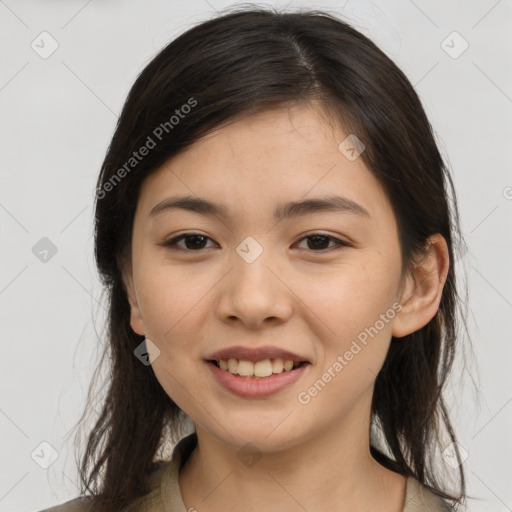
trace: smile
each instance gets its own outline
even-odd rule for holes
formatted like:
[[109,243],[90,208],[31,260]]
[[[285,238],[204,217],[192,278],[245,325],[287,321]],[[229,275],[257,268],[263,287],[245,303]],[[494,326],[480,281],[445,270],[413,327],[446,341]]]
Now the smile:
[[268,377],[274,374],[279,374],[283,372],[288,372],[301,365],[301,362],[289,360],[283,360],[282,358],[266,359],[260,361],[254,362],[242,359],[237,359],[231,358],[226,360],[222,359],[217,361],[212,361],[218,368],[231,374],[247,377],[262,378]]
[[210,369],[216,382],[232,393],[244,398],[250,398],[254,399],[263,398],[276,394],[295,383],[308,371],[311,364],[304,362],[278,359],[267,359],[255,362],[244,360],[231,359],[225,360],[209,360],[205,362]]

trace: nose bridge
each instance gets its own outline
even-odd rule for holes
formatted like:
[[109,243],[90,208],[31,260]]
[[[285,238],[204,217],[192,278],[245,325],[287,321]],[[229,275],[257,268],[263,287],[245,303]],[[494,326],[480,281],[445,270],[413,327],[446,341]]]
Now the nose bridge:
[[267,268],[274,257],[268,244],[269,236],[263,241],[261,236],[259,240],[249,235],[237,246],[233,257],[235,277],[235,282],[242,284],[244,288],[249,287],[254,289],[270,285],[273,287],[270,281],[275,279],[271,271]]
[[223,291],[218,312],[224,319],[238,317],[242,322],[256,326],[267,318],[278,318],[282,320],[290,313],[290,305],[285,296],[282,284],[275,274],[277,273],[272,264],[275,259],[275,255],[270,248],[265,247],[264,243],[249,235],[236,247],[235,252],[231,260],[231,274]]

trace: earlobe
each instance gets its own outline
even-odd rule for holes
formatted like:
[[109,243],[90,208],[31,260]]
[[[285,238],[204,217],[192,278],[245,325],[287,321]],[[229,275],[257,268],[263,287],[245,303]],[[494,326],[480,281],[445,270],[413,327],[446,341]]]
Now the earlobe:
[[406,279],[401,298],[402,309],[393,321],[392,335],[397,338],[403,337],[422,328],[434,317],[438,310],[447,276],[449,265],[449,253],[445,239],[439,234],[434,234],[427,241],[427,250],[425,255]]
[[126,290],[127,296],[130,306],[130,324],[135,333],[141,335],[145,335],[144,330],[142,316],[135,292],[131,267],[125,267],[122,273],[123,275],[123,282]]

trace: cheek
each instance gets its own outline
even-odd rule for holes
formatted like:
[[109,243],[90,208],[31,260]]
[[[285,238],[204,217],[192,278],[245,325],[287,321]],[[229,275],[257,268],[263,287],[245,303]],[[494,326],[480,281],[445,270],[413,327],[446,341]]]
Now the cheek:
[[347,354],[347,358],[352,357],[361,364],[378,367],[385,357],[391,335],[392,322],[397,310],[393,307],[399,275],[398,264],[385,265],[379,257],[374,257],[341,267],[323,278],[312,276],[308,283],[307,303],[311,305],[311,310],[317,314],[327,328],[323,330],[324,347],[327,365],[335,361],[337,356],[349,351],[358,355]]
[[180,340],[188,340],[194,334],[185,332],[189,326],[194,325],[194,315],[200,310],[197,306],[204,292],[202,288],[194,285],[198,280],[188,280],[182,273],[169,269],[159,269],[157,265],[147,265],[145,270],[139,274],[137,285],[137,298],[140,309],[146,337],[155,342],[161,350],[165,350],[171,341],[175,343]]
[[316,325],[328,325],[315,335],[323,341],[319,345],[318,364],[311,378],[297,398],[302,405],[311,404],[313,410],[324,415],[327,409],[330,417],[347,413],[373,385],[387,355],[391,338],[392,321],[396,314],[394,299],[396,269],[386,268],[384,272],[376,260],[374,264],[348,266],[339,272],[332,274],[330,280],[311,279],[311,283],[316,282],[313,292],[307,300],[313,310],[321,319]]
[[198,317],[201,313],[201,298],[206,291],[197,284],[197,275],[193,281],[181,272],[172,271],[168,268],[163,272],[158,270],[153,266],[154,271],[139,275],[138,293],[146,336],[157,345],[160,351],[158,356],[152,361],[152,368],[158,381],[169,397],[183,410],[195,417],[200,417],[200,407],[195,411],[196,401],[208,391],[200,379],[195,377],[198,371],[196,358],[200,356],[194,353],[202,346],[200,329],[198,327],[204,319]]

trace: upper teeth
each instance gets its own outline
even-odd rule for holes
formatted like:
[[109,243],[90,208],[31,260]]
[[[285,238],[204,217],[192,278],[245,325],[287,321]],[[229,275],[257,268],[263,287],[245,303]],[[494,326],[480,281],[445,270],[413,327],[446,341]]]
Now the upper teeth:
[[[253,361],[232,359],[217,361],[221,369],[227,371],[232,374],[237,374],[243,376],[268,377],[274,373],[278,374],[284,371],[289,371],[293,369],[295,363],[291,360],[284,360],[280,358],[262,360],[255,363]],[[296,363],[297,366],[300,363]]]

